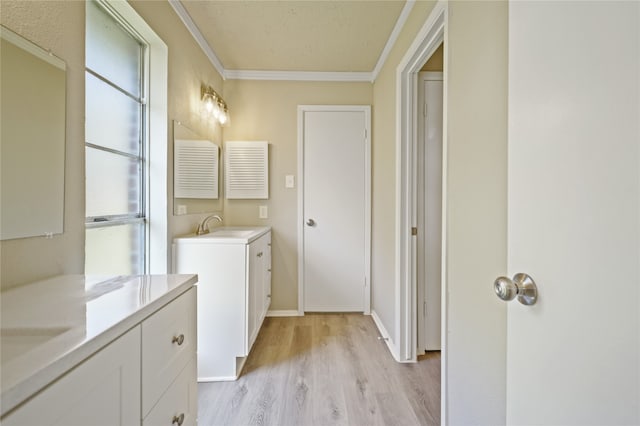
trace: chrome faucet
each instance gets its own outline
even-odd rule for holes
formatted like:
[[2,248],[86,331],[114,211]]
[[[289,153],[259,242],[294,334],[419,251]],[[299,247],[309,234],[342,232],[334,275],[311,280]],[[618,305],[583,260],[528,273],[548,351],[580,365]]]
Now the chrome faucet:
[[196,233],[196,235],[201,235],[209,233],[208,223],[211,219],[215,219],[221,223],[222,223],[223,219],[219,215],[215,214],[211,215],[210,215],[203,219],[203,220],[198,226]]

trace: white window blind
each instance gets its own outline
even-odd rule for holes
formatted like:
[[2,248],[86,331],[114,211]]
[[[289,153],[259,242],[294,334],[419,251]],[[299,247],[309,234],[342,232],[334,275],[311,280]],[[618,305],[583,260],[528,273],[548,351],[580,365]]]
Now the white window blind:
[[225,195],[227,199],[269,199],[268,184],[268,141],[229,141],[225,143]]
[[206,140],[183,140],[175,139],[174,166],[174,197],[181,198],[218,199],[218,168],[219,148],[213,142]]

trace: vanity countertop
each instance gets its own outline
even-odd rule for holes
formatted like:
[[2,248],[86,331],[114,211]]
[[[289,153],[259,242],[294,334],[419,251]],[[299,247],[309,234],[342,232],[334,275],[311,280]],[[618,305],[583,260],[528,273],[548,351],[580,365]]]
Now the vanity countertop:
[[174,243],[188,242],[191,243],[205,243],[234,244],[248,244],[265,234],[272,229],[268,226],[235,226],[231,227],[220,227],[211,229],[210,232],[202,235],[190,234],[174,238]]
[[115,277],[74,275],[61,276],[6,290],[0,294],[1,356],[0,372],[1,394],[1,415],[3,415],[121,335],[166,304],[193,286],[197,281],[197,275],[175,275],[116,276]]

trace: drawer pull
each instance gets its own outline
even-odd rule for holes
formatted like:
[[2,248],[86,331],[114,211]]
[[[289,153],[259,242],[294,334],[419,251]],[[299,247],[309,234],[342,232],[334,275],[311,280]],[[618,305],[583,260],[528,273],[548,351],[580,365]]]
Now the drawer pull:
[[183,424],[185,415],[183,414],[185,413],[182,413],[178,416],[174,416],[172,422],[172,424],[176,424],[179,426],[180,426]]
[[184,341],[184,336],[185,335],[181,334],[178,336],[174,336],[172,340],[172,343],[177,343],[178,346],[182,345]]

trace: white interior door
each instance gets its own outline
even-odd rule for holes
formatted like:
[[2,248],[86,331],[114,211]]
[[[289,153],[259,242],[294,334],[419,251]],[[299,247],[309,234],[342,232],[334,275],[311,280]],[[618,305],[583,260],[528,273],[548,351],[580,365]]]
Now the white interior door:
[[509,2],[509,204],[508,273],[526,272],[537,281],[539,296],[538,304],[528,307],[512,301],[508,307],[507,382],[507,424],[568,425],[640,424],[640,281],[640,178],[639,174],[640,116],[640,2]]
[[441,350],[441,273],[442,251],[442,164],[443,108],[443,74],[439,72],[427,72],[419,74],[419,93],[418,99],[420,107],[418,139],[418,154],[419,158],[417,202],[418,208],[418,255],[417,263],[418,295],[419,305],[417,310],[418,316],[418,352]]
[[328,312],[333,311],[369,311],[368,303],[369,225],[370,218],[368,148],[369,107],[300,107],[302,140],[302,209],[300,219],[302,223],[301,278],[304,311]]

